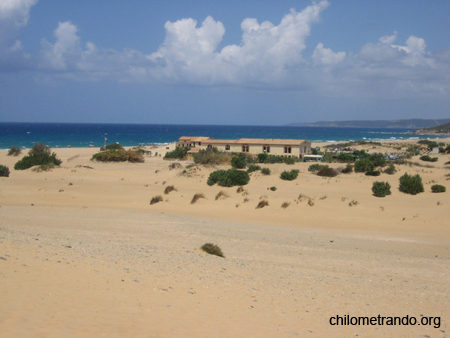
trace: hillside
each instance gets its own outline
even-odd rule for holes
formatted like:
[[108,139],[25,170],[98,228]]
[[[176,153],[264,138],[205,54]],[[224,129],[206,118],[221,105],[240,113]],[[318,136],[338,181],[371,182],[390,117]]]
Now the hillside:
[[359,120],[337,121],[321,121],[310,123],[291,123],[287,126],[297,126],[320,127],[329,127],[352,128],[394,128],[417,129],[422,129],[427,128],[438,127],[442,125],[450,123],[450,119],[405,119],[401,120],[376,120],[372,121],[366,120]]
[[434,127],[427,128],[423,128],[418,130],[413,131],[410,133],[419,134],[450,134],[450,123],[448,123]]

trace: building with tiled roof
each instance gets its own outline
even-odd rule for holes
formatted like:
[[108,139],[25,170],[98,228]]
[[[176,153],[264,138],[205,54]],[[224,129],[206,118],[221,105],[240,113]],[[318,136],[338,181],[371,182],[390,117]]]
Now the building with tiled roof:
[[270,155],[293,157],[303,158],[304,155],[311,154],[311,144],[308,140],[285,139],[258,139],[242,138],[238,140],[216,140],[209,137],[187,137],[185,136],[180,138],[176,145],[178,147],[188,147],[202,149],[216,147],[219,151],[241,153],[247,153],[256,155],[262,153],[266,153]]

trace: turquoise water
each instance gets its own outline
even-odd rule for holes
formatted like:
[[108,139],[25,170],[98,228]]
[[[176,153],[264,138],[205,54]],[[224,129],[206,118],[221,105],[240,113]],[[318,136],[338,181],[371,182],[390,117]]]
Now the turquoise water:
[[[37,141],[53,147],[88,147],[92,145],[99,147],[104,144],[104,139],[108,138],[107,144],[118,142],[125,146],[144,144],[157,144],[170,143],[178,140],[182,136],[207,136],[218,139],[261,138],[306,139],[312,142],[316,141],[381,140],[418,138],[417,136],[404,134],[409,129],[353,128],[338,128],[275,126],[229,126],[207,125],[157,125],[135,124],[91,124],[59,123],[0,123],[0,149],[9,149],[12,145],[29,148]],[[422,136],[422,138],[439,138],[434,135]]]

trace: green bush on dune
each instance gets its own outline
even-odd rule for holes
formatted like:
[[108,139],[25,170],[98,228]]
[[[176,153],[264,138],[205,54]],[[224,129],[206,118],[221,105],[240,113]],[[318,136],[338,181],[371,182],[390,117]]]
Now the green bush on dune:
[[245,185],[249,182],[250,178],[247,172],[245,171],[234,169],[230,169],[228,170],[218,170],[210,174],[208,179],[207,184],[211,186],[217,183],[219,186],[228,187]]
[[14,169],[17,170],[24,170],[32,167],[37,165],[46,166],[58,166],[63,162],[56,157],[56,153],[51,153],[50,148],[45,146],[41,143],[37,142],[29,152],[27,156],[24,157],[19,161],[15,164]]

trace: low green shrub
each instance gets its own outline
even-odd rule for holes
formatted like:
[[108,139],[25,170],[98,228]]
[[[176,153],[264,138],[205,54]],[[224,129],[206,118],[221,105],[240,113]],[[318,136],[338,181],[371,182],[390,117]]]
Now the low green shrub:
[[353,154],[345,153],[341,153],[335,158],[340,162],[345,162],[343,163],[353,162],[354,160],[354,156]]
[[356,161],[354,165],[354,171],[357,172],[362,172],[373,171],[375,167],[375,164],[368,158],[364,158]]
[[226,258],[225,257],[220,247],[216,245],[209,243],[205,243],[201,248],[203,251],[209,254],[218,256],[224,258]]
[[281,173],[280,178],[284,180],[288,180],[290,181],[294,180],[298,177],[299,171],[300,170],[294,169],[290,171],[284,171]]
[[8,167],[3,165],[0,165],[0,177],[9,177],[10,172]]
[[297,162],[296,158],[294,157],[284,157],[283,161],[284,163],[289,165],[294,164]]
[[21,149],[19,147],[13,146],[9,149],[7,156],[17,156],[21,153]]
[[353,165],[349,163],[348,163],[346,167],[342,170],[342,173],[347,174],[352,173],[353,171]]
[[395,174],[397,171],[394,165],[390,165],[387,169],[384,170],[384,173],[391,175]]
[[178,147],[171,151],[166,153],[164,157],[164,158],[169,159],[183,159],[187,154],[187,153],[190,149],[190,147]]
[[144,163],[144,157],[143,155],[144,153],[138,150],[132,150],[130,149],[125,151],[125,155],[127,159],[128,162],[133,163]]
[[411,176],[406,173],[404,175],[400,177],[400,181],[399,190],[405,193],[415,195],[419,193],[424,192],[424,189],[422,181],[420,175]]
[[277,187],[275,186],[273,186],[269,188],[269,190],[274,191],[278,190],[277,189]]
[[237,169],[241,169],[245,168],[247,164],[246,161],[246,157],[244,153],[242,153],[237,156],[233,157],[231,161],[231,165],[232,167]]
[[324,168],[328,168],[328,165],[324,165],[316,163],[316,164],[311,165],[308,167],[308,171],[313,172],[317,172]]
[[438,160],[438,158],[436,157],[433,158],[428,155],[423,155],[425,156],[421,156],[420,158],[422,161],[433,162],[437,162]]
[[262,174],[265,175],[270,175],[271,171],[269,168],[262,168],[261,171]]
[[265,163],[269,155],[266,153],[261,153],[257,155],[258,164],[259,163]]
[[127,161],[127,157],[124,150],[122,149],[109,149],[111,150],[106,150],[95,154],[92,156],[91,161],[110,162],[123,162]]
[[252,164],[248,166],[247,172],[250,173],[256,171],[261,170],[261,167],[258,165]]
[[371,170],[373,171],[368,171],[364,174],[367,176],[380,176],[381,174],[381,172],[377,170]]
[[431,187],[432,192],[435,193],[439,193],[444,192],[446,191],[446,187],[441,185],[436,184]]
[[336,169],[327,167],[328,168],[323,168],[317,172],[318,177],[319,176],[326,177],[334,177],[338,175],[339,173]]
[[32,167],[38,165],[51,165],[58,166],[63,162],[56,157],[56,153],[51,153],[49,147],[47,147],[41,143],[37,142],[30,150],[27,156],[24,157],[19,161],[15,164],[14,169],[17,170],[24,170]]
[[228,187],[245,185],[249,182],[250,178],[247,172],[245,171],[234,169],[230,169],[228,170],[218,170],[210,174],[208,179],[207,184],[211,186],[217,183],[219,186]]
[[375,196],[380,197],[384,197],[391,194],[390,188],[391,188],[390,184],[387,182],[374,182],[372,187],[372,191]]
[[224,176],[225,176],[226,170],[218,170],[211,173],[210,174],[208,178],[207,183],[210,187],[211,186],[215,184]]
[[123,149],[123,146],[119,143],[114,143],[106,145],[106,150],[119,150]]

